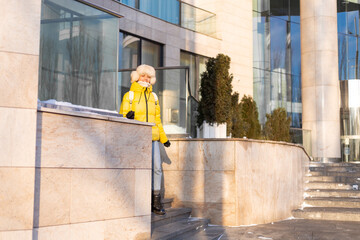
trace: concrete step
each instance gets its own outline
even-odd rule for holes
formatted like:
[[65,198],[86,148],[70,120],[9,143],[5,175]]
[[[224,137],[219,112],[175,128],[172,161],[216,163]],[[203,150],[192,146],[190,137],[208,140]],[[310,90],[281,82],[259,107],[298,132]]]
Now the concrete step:
[[314,207],[327,207],[346,208],[360,208],[360,198],[352,198],[332,197],[314,197],[312,198],[307,198],[305,199],[305,203]]
[[306,176],[324,176],[347,177],[353,177],[360,178],[360,172],[350,172],[332,171],[325,171],[327,172],[319,171],[312,171]]
[[166,210],[167,209],[172,207],[173,198],[164,198],[165,199],[162,199],[163,206]]
[[350,166],[350,167],[352,166],[356,167],[359,166],[360,168],[360,163],[351,163],[347,162],[349,163],[344,162],[338,163],[329,163],[315,162],[311,162],[309,165],[309,167],[335,167]]
[[202,231],[200,231],[193,235],[188,237],[187,240],[220,240],[224,233],[225,232],[224,227],[220,226],[208,226],[207,228]]
[[202,231],[207,227],[209,220],[207,219],[193,219],[189,218],[191,219],[184,219],[155,228],[152,233],[151,239],[161,240],[165,240],[169,239],[174,240],[183,239],[187,239],[192,236],[196,234],[198,232]]
[[330,220],[343,221],[360,221],[360,209],[358,208],[337,208],[317,207],[309,207],[307,208],[294,210],[292,213],[295,218],[312,219]]
[[316,181],[314,182],[308,182],[305,184],[308,189],[334,189],[341,190],[354,190],[358,189],[358,185],[357,184],[351,185],[353,184],[348,184],[332,182],[320,182]]
[[152,214],[151,218],[152,222],[151,225],[152,229],[154,229],[160,226],[175,222],[181,220],[189,218],[191,213],[192,208],[168,208],[170,209],[166,209],[166,214],[161,216],[162,215],[157,215],[153,213]]
[[356,165],[358,166],[337,166],[315,167],[309,167],[310,171],[314,171],[331,172],[360,172],[360,166]]
[[309,189],[305,191],[305,192],[308,197],[337,197],[356,198],[360,198],[360,191],[356,190],[342,190],[324,189]]
[[332,182],[343,183],[348,184],[346,183],[355,184],[360,184],[360,177],[356,177],[338,176],[306,176],[305,179],[305,181],[309,181],[310,182],[314,181],[321,182]]

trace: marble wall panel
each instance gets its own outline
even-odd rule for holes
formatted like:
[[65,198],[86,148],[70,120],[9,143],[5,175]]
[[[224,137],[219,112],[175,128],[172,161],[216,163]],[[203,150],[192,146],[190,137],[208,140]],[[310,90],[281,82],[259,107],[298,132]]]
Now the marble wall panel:
[[130,239],[143,240],[151,238],[151,216],[141,216],[143,217],[127,218],[122,219],[110,220],[105,222],[105,234],[104,239],[107,240]]
[[317,155],[314,155],[314,157],[337,158],[340,158],[341,156],[340,146],[339,142],[340,136],[340,129],[339,122],[337,121],[320,121],[322,122],[317,122],[316,137],[317,135],[316,147],[317,145]]
[[306,52],[301,55],[301,65],[302,73],[301,71],[302,77],[302,88],[305,88],[315,86],[316,82],[316,67],[315,67],[317,62],[316,61],[316,52]]
[[71,227],[70,223],[65,225],[53,226],[47,227],[35,228],[34,231],[34,235],[37,237],[33,239],[42,240],[55,240],[74,239],[72,238],[71,237]]
[[[302,88],[302,99],[304,99],[304,101],[302,103],[303,109],[305,109],[307,110],[303,112],[303,121],[315,121],[317,117],[318,112],[317,114],[316,99],[316,88],[314,87],[305,87],[307,88]],[[305,128],[304,126],[304,129],[308,129],[310,128]]]
[[107,168],[146,168],[151,169],[151,160],[152,144],[151,146],[152,137],[151,126],[144,126],[129,124],[122,124],[110,122],[107,122],[106,127],[106,158],[105,163]]
[[306,52],[312,52],[316,50],[316,44],[315,34],[314,34],[316,30],[315,27],[315,18],[311,17],[309,18],[308,18],[301,20],[301,26],[300,24],[301,32],[301,52],[302,54]]
[[164,170],[179,170],[179,142],[181,141],[177,141],[171,140],[171,146],[168,148],[164,148],[168,157],[168,161],[163,162],[162,166]]
[[312,11],[315,16],[321,16],[332,17],[336,17],[337,13],[337,1],[335,0],[331,0],[311,1],[307,0],[306,2],[311,4],[312,5],[313,3],[313,6],[306,6],[306,8],[310,8],[309,11],[313,10]]
[[[134,187],[136,182],[135,175],[135,170],[129,169],[114,169],[110,170],[106,170],[103,172],[107,175],[106,188],[106,202],[107,207],[106,211],[103,215],[104,219],[109,219],[135,216],[135,208],[136,194],[139,186]],[[145,177],[148,177],[148,169],[143,172],[139,172],[138,175]],[[145,193],[150,191],[148,185],[143,185],[142,189]],[[142,210],[138,209],[140,213],[148,213],[146,208]],[[143,199],[149,204],[150,202],[148,198]],[[139,207],[144,207],[139,204],[138,201]],[[143,204],[146,206],[146,203]]]
[[152,177],[152,172],[149,168],[149,170],[135,170],[135,187],[134,185],[135,191],[135,207],[135,216],[150,215],[151,215],[151,191],[152,185],[151,187]]
[[0,143],[0,152],[2,153],[0,157],[0,166],[35,166],[35,150],[36,128],[36,110],[26,109],[6,108],[0,107],[0,136],[1,134]]
[[37,144],[37,166],[48,167],[66,167],[95,168],[105,168],[105,121],[77,117],[65,115],[46,113],[38,113]]
[[234,170],[234,142],[232,141],[226,141],[222,142],[216,141],[204,141],[203,145],[204,151],[204,158],[205,170]]
[[[339,90],[338,86],[323,86],[325,85],[316,87],[316,108],[317,116],[316,120],[319,121],[339,121],[340,116],[339,112],[340,104],[338,100],[339,98]],[[340,134],[336,139],[339,140],[340,138]],[[338,127],[340,130],[340,125]]]
[[[337,30],[337,23],[336,10],[334,16],[319,16],[315,18],[315,31],[314,33],[316,41],[316,50],[319,51],[332,51],[336,53],[337,54],[338,43]],[[334,61],[333,62],[338,60],[337,57],[330,60]]]
[[43,168],[36,171],[36,183],[39,186],[35,186],[36,188],[36,192],[34,214],[34,227],[38,227],[68,224],[70,223],[71,181],[71,169],[51,169]]
[[205,169],[203,141],[180,141],[179,144],[179,169],[184,170],[203,170]]
[[3,34],[0,35],[0,51],[15,52],[34,55],[39,55],[40,28],[41,6],[41,1],[28,1],[24,2],[14,1],[9,1],[2,5],[0,12],[0,27]]
[[72,169],[71,198],[71,206],[70,219],[71,223],[75,223],[87,221],[94,221],[115,218],[134,216],[135,210],[135,175],[134,170],[108,169]]
[[235,182],[235,171],[205,171],[205,183],[204,187],[205,195],[205,202],[210,203],[235,203],[236,195],[234,191],[236,185]]
[[71,237],[72,240],[94,240],[105,239],[105,230],[106,222],[104,221],[98,221],[94,222],[89,222],[85,223],[73,224],[70,225]]
[[205,202],[205,190],[204,186],[205,180],[205,171],[164,171],[164,175],[165,195],[168,198],[174,198],[174,201],[180,201]]
[[33,217],[34,195],[34,183],[35,181],[34,176],[35,172],[34,168],[0,168],[0,180],[2,184],[0,186],[0,231],[23,230],[32,229],[33,225]]
[[[2,89],[6,89],[6,91],[2,91],[0,98],[0,106],[8,107],[25,108],[29,108],[36,109],[37,105],[38,89],[38,69],[39,57],[37,56],[20,54],[16,53],[6,52],[0,52],[0,82]],[[4,36],[8,34],[1,34],[0,36]],[[6,21],[7,24],[2,25],[11,25]]]
[[71,201],[70,222],[75,223],[89,221],[104,220],[106,214],[107,209],[108,211],[107,196],[106,198],[107,193],[106,189],[108,182],[107,171],[102,169],[102,171],[94,169],[73,169],[71,179]]
[[310,0],[301,0],[300,3],[301,13],[300,18],[301,16],[301,21],[306,18],[313,17],[315,16],[315,10],[314,12],[316,1]]
[[24,231],[1,231],[0,234],[0,240],[33,240],[33,231],[31,230],[26,230]]

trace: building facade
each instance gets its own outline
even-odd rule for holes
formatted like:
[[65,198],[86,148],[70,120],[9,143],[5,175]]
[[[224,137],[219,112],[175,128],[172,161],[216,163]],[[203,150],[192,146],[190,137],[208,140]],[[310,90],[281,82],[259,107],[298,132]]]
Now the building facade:
[[358,161],[360,154],[358,135],[358,101],[357,97],[358,61],[358,27],[359,3],[355,1],[332,1],[325,6],[302,0],[257,0],[238,3],[234,1],[204,1],[200,0],[176,1],[147,1],[143,0],[123,1],[106,0],[102,1],[47,0],[42,2],[40,49],[39,100],[44,101],[53,99],[79,105],[118,111],[123,94],[130,88],[129,72],[140,64],[149,64],[157,68],[158,82],[154,90],[159,93],[163,111],[163,121],[167,132],[171,134],[186,134],[195,135],[194,109],[199,98],[198,92],[201,72],[205,70],[206,59],[223,53],[231,57],[231,72],[234,76],[232,91],[253,96],[258,106],[260,124],[265,125],[266,115],[279,107],[285,108],[292,120],[291,127],[310,135],[308,143],[311,155],[319,161]]

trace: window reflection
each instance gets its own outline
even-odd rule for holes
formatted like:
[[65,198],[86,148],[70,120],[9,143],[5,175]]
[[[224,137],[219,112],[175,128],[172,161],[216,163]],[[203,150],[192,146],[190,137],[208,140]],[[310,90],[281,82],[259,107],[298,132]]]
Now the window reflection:
[[258,106],[260,123],[264,126],[266,119],[266,114],[272,112],[275,108],[284,107],[292,118],[291,126],[301,128],[301,115],[302,111],[301,96],[301,54],[300,47],[299,0],[254,0],[253,5],[254,9],[253,14],[253,35],[254,47],[253,53],[254,99]]
[[59,101],[69,102],[73,104],[103,109],[116,110],[116,91],[114,91],[116,84],[117,44],[118,18],[96,9],[72,0],[42,0],[42,6],[40,46],[39,79],[39,99],[42,101],[52,99]]

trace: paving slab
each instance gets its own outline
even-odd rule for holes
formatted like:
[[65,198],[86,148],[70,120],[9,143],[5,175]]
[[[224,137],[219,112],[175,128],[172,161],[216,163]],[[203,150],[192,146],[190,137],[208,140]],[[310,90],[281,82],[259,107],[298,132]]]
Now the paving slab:
[[222,236],[218,240],[251,240],[306,240],[360,240],[360,223],[358,222],[317,220],[299,219],[292,219],[269,224],[265,224],[250,226],[230,227],[212,226],[208,227],[206,231],[209,231],[213,228],[222,228],[224,232]]

